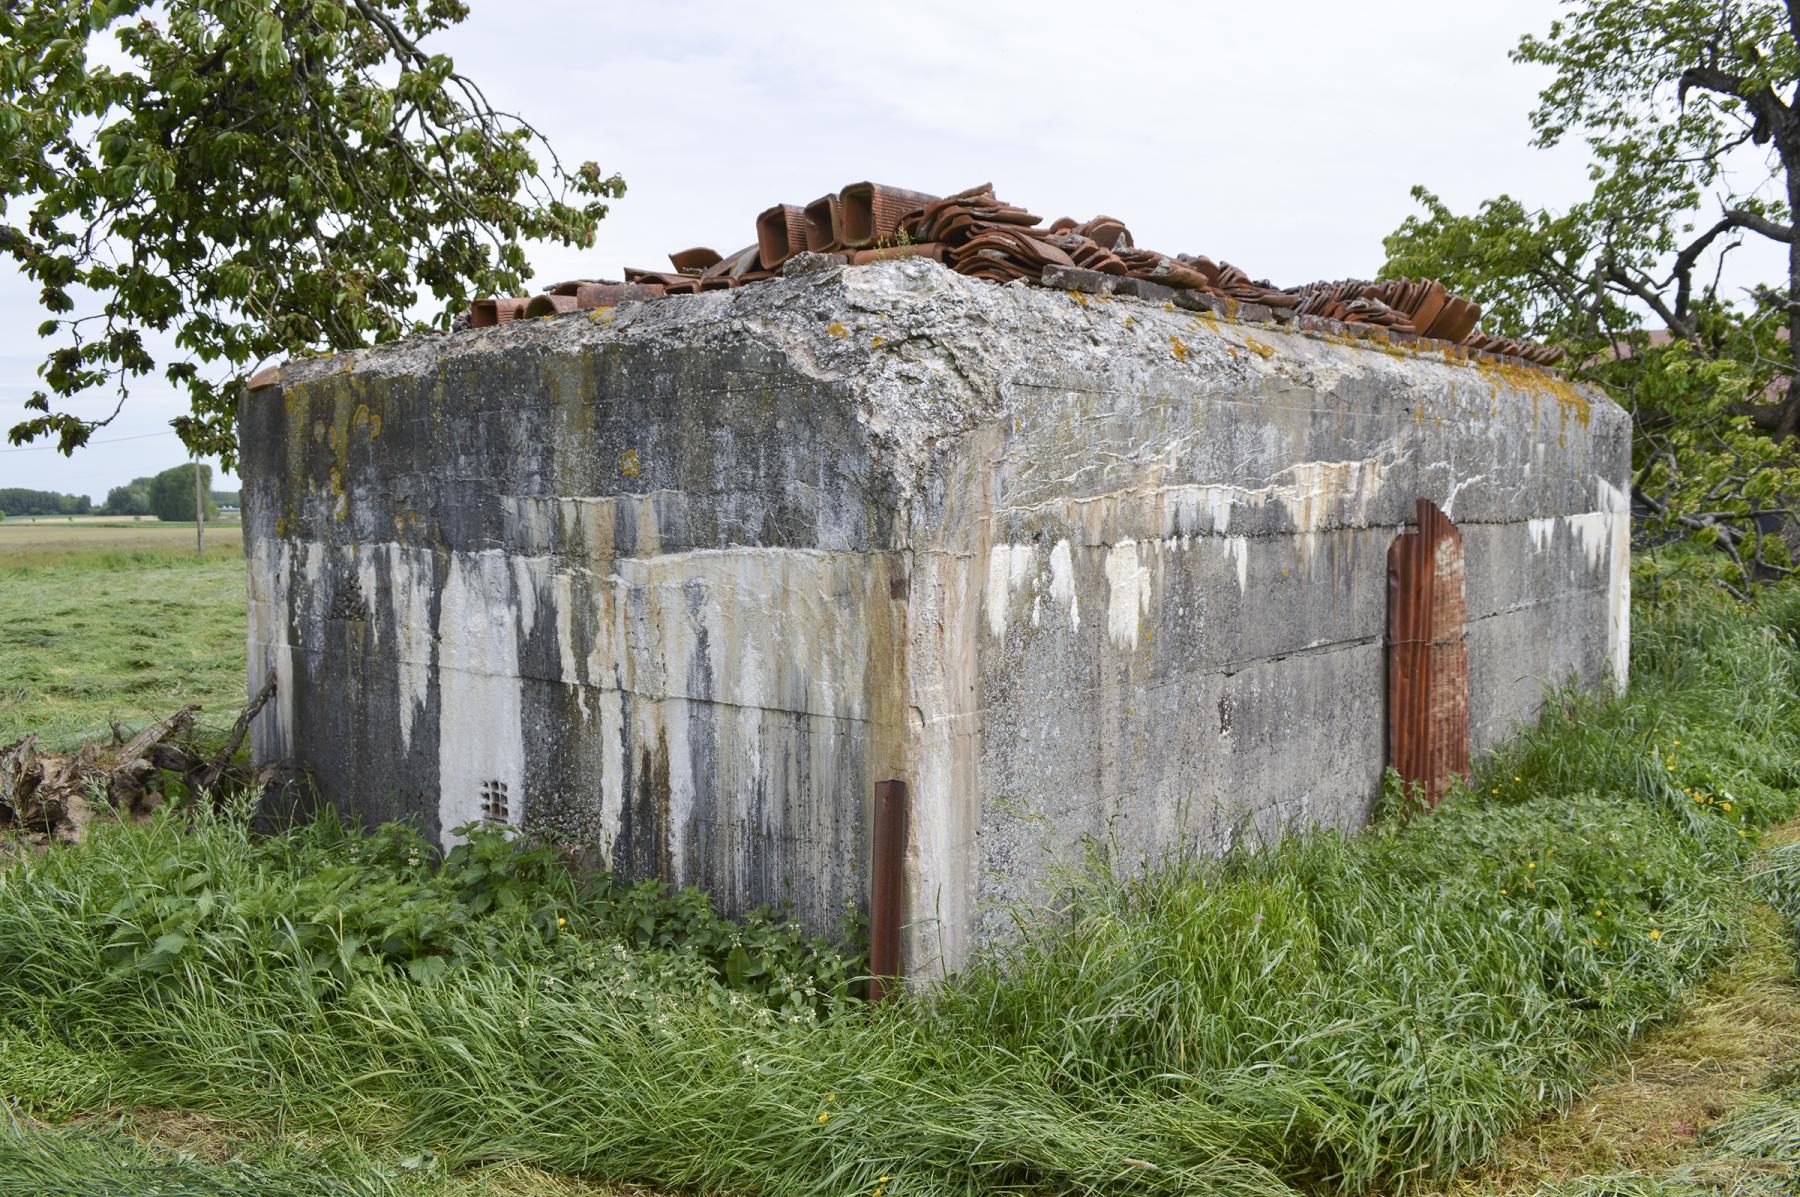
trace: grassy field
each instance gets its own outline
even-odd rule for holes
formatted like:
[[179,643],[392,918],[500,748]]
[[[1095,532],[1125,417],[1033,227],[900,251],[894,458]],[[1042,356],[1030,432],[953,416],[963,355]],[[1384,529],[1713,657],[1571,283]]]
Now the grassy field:
[[47,747],[63,747],[108,734],[111,720],[131,725],[166,715],[187,701],[203,704],[202,725],[228,727],[245,698],[245,614],[241,534],[237,524],[208,525],[204,559],[193,551],[193,525],[92,519],[79,521],[0,520],[0,689],[0,745],[35,731]]
[[[88,560],[97,561],[112,554],[163,553],[194,555],[195,546],[194,523],[166,523],[148,519],[136,521],[117,517],[23,518],[0,519],[0,572],[19,566]],[[205,533],[207,555],[242,554],[241,526],[235,521],[208,522]],[[125,563],[122,557],[112,556],[114,564]]]
[[[1443,1189],[1481,1193],[1692,1194],[1729,1169],[1734,1193],[1785,1193],[1800,1154],[1800,1090],[1772,1075],[1792,1057],[1780,975],[1800,900],[1800,853],[1761,846],[1795,818],[1800,780],[1800,590],[1775,591],[1747,610],[1700,585],[1638,586],[1632,691],[1620,701],[1559,695],[1539,726],[1482,768],[1474,786],[1426,817],[1391,812],[1361,836],[1316,833],[1221,861],[1173,860],[1127,884],[1094,877],[1059,911],[1021,912],[1021,937],[944,988],[872,1009],[855,997],[856,959],[769,922],[741,928],[716,918],[700,895],[568,875],[554,850],[483,833],[442,861],[403,828],[363,834],[326,821],[267,838],[232,814],[170,810],[0,867],[0,1094],[0,1192],[577,1194],[623,1185],[759,1194],[1188,1193],[1234,1196]],[[1651,1071],[1646,1050],[1713,1061],[1754,1006],[1767,1026],[1723,1075],[1762,1092],[1722,1102],[1679,1093],[1650,1113],[1646,1089],[1607,1096]],[[1621,1116],[1691,1141],[1684,1150],[1565,1147],[1552,1128],[1579,1097],[1602,1128]]]

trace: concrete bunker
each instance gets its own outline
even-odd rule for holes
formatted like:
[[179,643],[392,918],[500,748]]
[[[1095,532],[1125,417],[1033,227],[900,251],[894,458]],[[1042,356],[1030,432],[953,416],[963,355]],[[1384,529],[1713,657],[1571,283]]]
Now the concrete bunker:
[[1423,498],[1456,522],[1464,556],[1470,746],[1480,754],[1537,711],[1547,685],[1623,683],[1628,650],[1629,419],[1605,398],[1542,371],[1429,341],[1233,320],[1167,303],[982,282],[915,258],[853,267],[801,259],[757,286],[622,304],[289,364],[241,405],[252,688],[272,669],[280,690],[253,730],[257,758],[303,761],[326,797],[367,820],[410,818],[441,841],[477,817],[558,833],[621,874],[702,885],[730,912],[773,901],[822,932],[868,895],[874,786],[890,778],[907,782],[904,961],[915,975],[954,967],[1090,843],[1105,843],[1124,868],[1174,847],[1211,852],[1298,821],[1355,825],[1371,811],[1386,761],[1387,556]]

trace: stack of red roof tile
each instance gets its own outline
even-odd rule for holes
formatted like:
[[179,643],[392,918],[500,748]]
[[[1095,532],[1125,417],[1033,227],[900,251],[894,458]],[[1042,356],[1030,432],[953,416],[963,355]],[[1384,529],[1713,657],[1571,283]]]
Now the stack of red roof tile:
[[988,183],[943,198],[866,182],[851,185],[806,205],[777,204],[756,218],[756,243],[727,255],[701,246],[671,254],[672,271],[626,269],[624,284],[580,281],[559,284],[534,299],[478,299],[469,319],[477,327],[519,318],[603,306],[628,298],[649,298],[733,287],[773,277],[787,260],[803,251],[832,255],[853,266],[898,257],[927,257],[973,278],[1062,285],[1088,271],[1138,295],[1188,292],[1268,308],[1277,319],[1313,318],[1427,337],[1549,366],[1562,358],[1562,351],[1475,331],[1482,309],[1433,280],[1342,280],[1281,289],[1204,255],[1169,255],[1136,246],[1127,226],[1115,218],[1101,215],[1080,223],[1066,217],[1044,226],[1040,216],[997,199]]

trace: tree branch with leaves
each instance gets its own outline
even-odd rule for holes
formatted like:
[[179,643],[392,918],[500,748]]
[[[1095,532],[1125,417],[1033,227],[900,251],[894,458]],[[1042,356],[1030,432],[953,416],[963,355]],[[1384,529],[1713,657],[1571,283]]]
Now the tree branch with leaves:
[[[192,410],[175,424],[192,451],[234,458],[234,405],[247,375],[272,358],[393,339],[422,326],[412,313],[423,303],[435,304],[439,327],[474,294],[515,292],[529,275],[523,245],[535,239],[586,247],[624,183],[589,162],[567,170],[532,124],[491,104],[479,86],[424,43],[469,15],[459,0],[20,0],[0,8],[0,251],[40,288],[48,350],[27,417],[9,431],[13,444],[49,437],[70,453],[116,415],[135,381],[157,374],[188,393]],[[76,401],[103,399],[100,415],[80,414]]]
[[[1563,346],[1576,375],[1604,386],[1635,414],[1636,499],[1651,523],[1714,545],[1731,561],[1737,590],[1791,569],[1778,529],[1792,528],[1800,491],[1800,250],[1792,220],[1800,199],[1800,0],[1570,0],[1544,37],[1524,36],[1512,57],[1554,72],[1531,117],[1537,146],[1548,148],[1579,135],[1591,151],[1590,196],[1558,212],[1501,196],[1459,215],[1423,186],[1412,192],[1422,208],[1387,239],[1386,275],[1434,275],[1482,304],[1498,332]],[[1783,245],[1789,262],[1786,278],[1735,296],[1720,292],[1725,259],[1752,238]],[[1745,173],[1745,160],[1761,150],[1759,168]]]

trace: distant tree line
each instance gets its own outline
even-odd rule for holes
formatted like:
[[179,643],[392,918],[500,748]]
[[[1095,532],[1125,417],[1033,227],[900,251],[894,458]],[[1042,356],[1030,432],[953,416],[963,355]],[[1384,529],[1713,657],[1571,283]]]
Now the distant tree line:
[[[183,463],[155,475],[137,478],[122,486],[111,488],[100,510],[102,514],[130,516],[153,515],[163,521],[192,521],[195,512],[193,463]],[[205,519],[215,519],[218,514],[219,494],[211,490],[211,466],[200,465],[202,487],[206,490]],[[235,503],[237,492],[229,492],[229,500]]]
[[47,516],[84,515],[92,512],[92,503],[88,496],[19,488],[0,488],[0,510],[14,516]]

